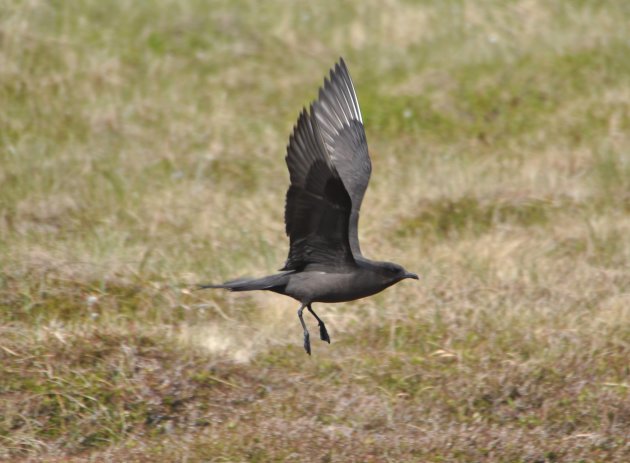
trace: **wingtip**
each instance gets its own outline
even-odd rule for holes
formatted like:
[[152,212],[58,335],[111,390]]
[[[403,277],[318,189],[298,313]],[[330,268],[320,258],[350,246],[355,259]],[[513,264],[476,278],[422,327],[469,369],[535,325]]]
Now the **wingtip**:
[[310,114],[313,119],[313,120],[316,124],[317,118],[315,117],[316,113],[316,108],[320,101],[316,100],[312,102],[311,102],[309,106],[309,110]]
[[303,106],[299,114],[298,119],[298,120],[295,125],[297,126],[302,119],[308,118],[309,114],[308,110],[306,106]]
[[349,73],[348,68],[346,62],[343,57],[340,56],[337,62],[334,67],[334,70],[336,74],[344,73],[348,74]]
[[[334,82],[338,80],[340,74],[347,73],[347,68],[343,59],[343,58],[340,57],[338,62],[336,62],[334,66],[330,69],[329,75],[330,83]],[[326,78],[325,81],[326,83]]]
[[329,77],[324,77],[324,81],[322,86],[320,86],[319,91],[319,99],[321,99],[325,93],[325,90],[329,89],[331,86],[334,79],[335,74],[335,70],[334,68],[330,70],[330,74]]

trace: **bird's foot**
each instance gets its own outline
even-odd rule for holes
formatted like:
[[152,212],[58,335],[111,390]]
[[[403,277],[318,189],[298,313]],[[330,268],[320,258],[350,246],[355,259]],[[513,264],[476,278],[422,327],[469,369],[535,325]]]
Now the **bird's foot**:
[[319,323],[320,335],[320,339],[330,344],[330,337],[328,333],[324,323],[322,322]]
[[310,336],[308,332],[304,332],[304,348],[307,354],[310,355],[311,355]]

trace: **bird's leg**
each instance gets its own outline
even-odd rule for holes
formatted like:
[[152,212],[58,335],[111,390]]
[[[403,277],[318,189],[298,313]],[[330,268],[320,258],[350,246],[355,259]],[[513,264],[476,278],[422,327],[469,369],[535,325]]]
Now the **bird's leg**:
[[308,303],[307,307],[311,314],[315,317],[319,324],[320,334],[320,339],[329,343],[330,345],[330,338],[325,325],[324,323],[317,315],[313,310],[310,303],[309,305]]
[[299,319],[303,329],[304,337],[304,347],[307,353],[307,354],[311,355],[310,339],[310,336],[305,323],[303,319],[303,310],[306,305],[307,304],[301,304],[297,312]]

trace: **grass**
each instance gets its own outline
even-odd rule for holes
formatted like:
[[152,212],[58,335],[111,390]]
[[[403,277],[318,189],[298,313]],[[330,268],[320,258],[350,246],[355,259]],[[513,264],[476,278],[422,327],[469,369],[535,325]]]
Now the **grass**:
[[[12,0],[0,7],[0,458],[5,461],[169,461],[624,462],[630,459],[630,222],[630,9],[624,1],[416,2],[276,2],[263,5],[252,1],[50,2]],[[276,295],[188,291],[189,284],[273,272],[287,257],[281,207],[289,178],[282,157],[299,109],[313,98],[324,74],[340,54],[347,60],[359,94],[374,168],[361,219],[362,248],[369,257],[392,260],[421,275],[420,283],[404,283],[369,299],[319,308],[331,331],[332,345],[315,344],[312,359],[303,353],[295,302]]]

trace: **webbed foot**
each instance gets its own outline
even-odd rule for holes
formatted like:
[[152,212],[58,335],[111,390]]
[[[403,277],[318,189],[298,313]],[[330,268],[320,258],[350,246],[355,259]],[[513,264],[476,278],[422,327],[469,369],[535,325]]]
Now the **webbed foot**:
[[310,336],[307,330],[305,333],[304,331],[304,348],[307,354],[310,355],[311,355]]
[[324,323],[322,322],[319,323],[320,335],[320,339],[330,344],[330,338]]

